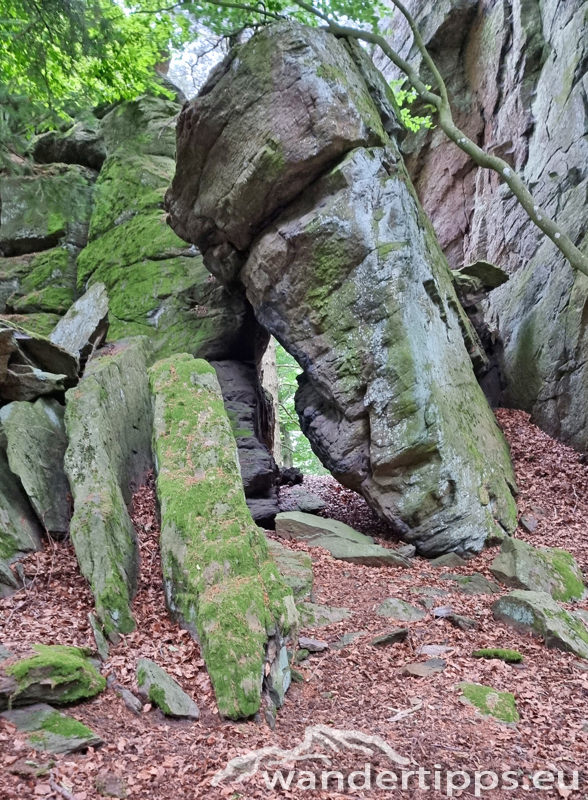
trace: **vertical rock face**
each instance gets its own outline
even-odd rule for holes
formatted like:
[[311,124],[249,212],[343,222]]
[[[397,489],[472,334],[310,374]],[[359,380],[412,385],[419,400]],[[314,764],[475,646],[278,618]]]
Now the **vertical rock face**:
[[[588,185],[587,96],[588,8],[584,0],[508,3],[496,3],[491,0],[447,0],[434,4],[426,0],[411,0],[406,4],[416,17],[431,52],[447,82],[458,125],[481,146],[507,160],[528,184],[541,211],[558,222],[578,245],[584,241],[588,219],[586,196]],[[504,348],[503,367],[507,383],[501,402],[531,411],[535,421],[548,432],[580,449],[588,450],[588,372],[585,308],[588,289],[588,278],[574,273],[558,251],[532,223],[497,176],[478,169],[436,129],[406,142],[408,167],[420,197],[453,267],[486,258],[510,272],[510,284],[492,293],[487,314],[490,323],[499,327]],[[406,25],[397,14],[391,43],[403,54],[419,62]],[[395,77],[393,70],[381,61],[387,76]]]
[[291,592],[282,581],[269,554],[264,534],[253,524],[245,502],[234,437],[214,369],[207,363],[183,353],[158,362],[151,368],[150,379],[155,411],[154,447],[157,469],[157,492],[161,509],[161,549],[166,599],[171,613],[199,639],[206,664],[213,684],[220,713],[231,718],[247,717],[257,712],[260,706],[263,670],[269,638],[275,660],[282,637],[296,621],[296,612]]
[[[447,263],[419,205],[394,141],[387,136],[361,71],[345,46],[325,32],[280,22],[261,31],[245,45],[231,53],[193,102],[183,110],[178,127],[178,170],[168,197],[172,227],[203,249],[206,266],[218,277],[242,284],[259,320],[297,359],[305,371],[296,402],[304,429],[320,459],[342,483],[362,493],[374,508],[424,553],[480,550],[488,535],[515,527],[515,510],[510,489],[514,484],[508,451],[474,376],[463,336],[472,332],[455,295]],[[280,152],[280,164],[251,162],[249,146],[262,153]]]
[[141,337],[115,343],[89,364],[79,385],[68,392],[65,420],[69,443],[65,456],[65,466],[74,498],[74,514],[71,521],[70,532],[82,573],[90,583],[96,606],[96,612],[109,638],[116,639],[117,632],[126,633],[135,628],[130,606],[136,587],[138,564],[138,551],[135,532],[127,510],[134,489],[141,484],[151,463],[150,434],[152,413],[147,376],[147,342]]

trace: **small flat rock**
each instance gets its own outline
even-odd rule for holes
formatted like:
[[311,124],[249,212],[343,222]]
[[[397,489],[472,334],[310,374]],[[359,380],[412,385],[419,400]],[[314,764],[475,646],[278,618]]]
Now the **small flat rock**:
[[470,618],[460,615],[452,613],[446,617],[453,626],[458,628],[463,631],[473,630],[477,630],[479,626],[478,622]]
[[483,574],[477,572],[470,575],[460,575],[448,573],[438,576],[440,580],[446,580],[454,582],[460,592],[470,595],[497,594],[501,592],[501,588],[495,583],[487,579]]
[[507,537],[503,542],[500,552],[493,561],[490,567],[491,572],[499,582],[508,587],[538,593],[546,592],[556,601],[568,602],[582,599],[586,594],[583,576],[578,564],[570,552],[557,548],[537,548],[521,540]]
[[105,285],[101,283],[94,283],[86,293],[75,302],[57,324],[49,336],[50,341],[80,360],[85,358],[104,341],[108,328],[108,297]]
[[408,628],[399,628],[375,637],[370,643],[371,646],[378,647],[388,646],[405,641],[408,635]]
[[141,695],[145,696],[148,700],[158,706],[165,715],[178,718],[198,719],[200,715],[197,705],[172,677],[156,663],[148,659],[139,659],[137,663],[137,683]]
[[337,642],[331,645],[332,649],[339,650],[350,645],[357,639],[368,633],[369,632],[365,630],[361,630],[363,631],[349,632],[345,633]]
[[27,738],[27,742],[31,748],[57,754],[74,752],[101,745],[103,740],[93,731],[78,721],[67,715],[57,711],[47,704],[35,704],[26,708],[7,711],[3,712],[0,716],[15,726],[19,732],[30,734]]
[[376,613],[379,616],[395,619],[408,622],[422,620],[426,615],[425,611],[415,607],[404,601],[396,598],[388,598],[377,608]]
[[481,713],[485,716],[491,716],[504,722],[511,723],[519,721],[519,715],[516,706],[514,695],[509,692],[500,692],[490,687],[478,684],[462,683],[458,687],[462,693],[460,700],[464,704],[473,706]]
[[0,661],[2,661],[11,658],[13,655],[4,645],[0,644]]
[[118,697],[122,699],[127,709],[136,714],[140,714],[143,707],[142,701],[138,698],[128,689],[116,683],[113,688]]
[[322,627],[337,623],[347,619],[353,614],[349,609],[328,606],[307,602],[302,602],[297,605],[300,618],[300,624],[304,627]]
[[395,552],[399,555],[405,558],[413,558],[416,554],[416,549],[415,545],[411,544],[406,544],[396,548]]
[[329,649],[329,644],[325,641],[318,640],[305,637],[299,637],[298,643],[300,648],[307,650],[311,653],[319,653]]
[[325,519],[301,512],[284,512],[275,516],[276,534],[284,538],[302,541],[313,547],[322,547],[330,552],[335,559],[368,566],[382,567],[386,566],[408,568],[412,567],[410,560],[399,555],[397,551],[388,549],[374,543],[373,538],[360,533],[349,526],[335,520]]
[[289,493],[289,499],[294,501],[299,512],[314,514],[327,508],[327,504],[319,497],[305,490],[303,486],[294,486]]
[[110,771],[104,770],[97,775],[95,781],[95,786],[97,791],[101,796],[119,798],[122,800],[127,797],[127,789],[126,784],[123,778]]
[[561,607],[548,593],[517,590],[498,599],[492,606],[494,617],[521,632],[543,637],[548,648],[554,648],[569,652],[588,660],[588,629],[579,617]]
[[429,566],[436,568],[453,568],[465,566],[467,565],[467,561],[457,554],[452,552],[444,554],[429,561]]
[[417,650],[417,655],[425,655],[436,658],[453,651],[454,648],[444,645],[434,645],[424,645],[420,646]]
[[530,534],[534,534],[537,530],[539,523],[539,519],[535,515],[531,514],[523,514],[519,520],[519,524],[526,532]]
[[431,658],[424,662],[417,662],[408,664],[403,667],[401,671],[401,675],[416,677],[426,677],[438,673],[443,672],[446,666],[445,660],[438,658]]
[[435,618],[447,618],[453,614],[452,606],[448,605],[440,606],[433,609],[432,613]]

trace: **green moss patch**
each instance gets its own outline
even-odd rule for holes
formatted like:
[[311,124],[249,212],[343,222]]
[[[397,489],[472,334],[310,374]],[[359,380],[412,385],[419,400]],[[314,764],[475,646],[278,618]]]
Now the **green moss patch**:
[[476,658],[495,659],[499,659],[508,663],[519,663],[523,661],[523,655],[518,651],[509,649],[493,648],[483,648],[473,652],[472,656]]
[[459,686],[462,692],[462,701],[475,707],[483,714],[508,723],[518,722],[520,718],[516,706],[514,695],[509,692],[499,692],[490,687],[478,684],[461,683]]

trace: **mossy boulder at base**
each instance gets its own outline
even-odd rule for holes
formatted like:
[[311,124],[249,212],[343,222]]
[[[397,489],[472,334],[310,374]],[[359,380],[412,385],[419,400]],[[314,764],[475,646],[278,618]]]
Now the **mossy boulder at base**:
[[165,715],[170,717],[195,719],[199,719],[199,709],[194,701],[166,671],[153,661],[142,657],[137,663],[137,672],[136,676],[139,692],[145,700],[158,706]]
[[462,691],[459,699],[467,705],[472,705],[485,716],[490,716],[507,723],[517,723],[520,718],[517,709],[514,695],[510,692],[498,691],[490,687],[479,684],[469,683],[461,683],[458,688]]
[[358,532],[349,526],[336,520],[324,519],[311,514],[297,511],[295,512],[282,512],[276,516],[276,534],[285,539],[300,540],[314,547],[322,547],[328,550],[335,559],[363,565],[380,567],[382,566],[408,568],[412,567],[411,561],[390,550],[374,543],[374,539]]
[[142,482],[151,464],[150,442],[152,413],[147,374],[148,342],[143,336],[111,344],[89,363],[79,385],[67,393],[65,421],[69,442],[65,457],[65,466],[74,499],[74,513],[70,525],[71,537],[82,573],[90,583],[96,606],[96,613],[108,638],[116,640],[118,634],[131,632],[135,625],[130,606],[136,588],[139,557],[135,531],[127,509],[134,491]]
[[17,660],[13,657],[2,662],[0,668],[0,709],[4,709],[41,702],[68,704],[93,697],[106,689],[106,681],[88,659],[86,651],[79,648],[60,645],[45,645],[37,644],[32,646],[32,653]]
[[64,421],[65,407],[55,399],[40,398],[35,402],[14,402],[0,408],[0,427],[7,441],[7,455],[10,469],[19,479],[43,527],[53,535],[59,537],[68,533],[71,513],[71,501],[69,485],[64,469],[64,456],[67,445]]
[[556,600],[564,602],[576,601],[581,599],[587,594],[581,569],[572,554],[563,549],[542,547],[537,548],[521,540],[508,537],[504,540],[500,552],[492,562],[490,569],[494,576],[504,585],[514,589],[521,589],[537,592],[547,592]]
[[579,616],[562,608],[550,594],[530,591],[517,590],[497,600],[492,606],[492,611],[495,618],[524,633],[528,633],[543,638],[547,647],[570,652],[582,658],[588,659],[588,630]]
[[97,747],[103,743],[102,739],[96,733],[80,722],[68,715],[57,711],[45,703],[39,703],[26,708],[7,711],[3,712],[0,717],[16,727],[17,732],[27,734],[25,738],[30,748],[38,751],[59,754],[70,753],[85,750],[89,747]]
[[247,717],[257,712],[261,702],[262,678],[268,639],[278,644],[273,648],[276,658],[281,647],[281,639],[298,621],[291,590],[283,582],[269,552],[263,532],[254,524],[245,502],[234,436],[214,369],[206,362],[183,353],[158,362],[150,369],[150,381],[154,402],[154,451],[157,468],[157,494],[161,510],[161,553],[166,599],[171,615],[198,637],[221,715],[231,718]]

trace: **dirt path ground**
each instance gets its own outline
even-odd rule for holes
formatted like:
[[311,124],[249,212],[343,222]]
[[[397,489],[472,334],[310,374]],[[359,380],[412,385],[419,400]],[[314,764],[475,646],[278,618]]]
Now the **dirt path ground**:
[[[564,783],[569,784],[572,771],[588,768],[588,664],[509,630],[492,619],[490,607],[496,596],[467,596],[453,590],[425,560],[416,559],[413,571],[371,568],[336,562],[324,551],[313,550],[316,602],[351,609],[352,618],[325,628],[303,632],[334,644],[343,633],[365,631],[351,646],[312,656],[300,666],[305,682],[292,685],[273,731],[264,721],[232,724],[219,719],[210,684],[196,644],[166,618],[161,585],[153,488],[148,485],[136,496],[135,519],[142,550],[141,586],[134,606],[139,628],[112,651],[104,671],[132,690],[137,657],[149,656],[168,670],[197,701],[202,715],[198,723],[169,722],[157,709],[147,707],[135,717],[112,690],[68,712],[100,733],[106,744],[95,751],[58,758],[52,774],[63,789],[57,794],[45,778],[24,778],[9,771],[24,758],[38,758],[5,722],[0,725],[1,798],[7,800],[44,797],[90,800],[100,797],[94,785],[97,775],[106,771],[124,778],[128,796],[150,800],[295,797],[446,797],[448,791],[419,788],[414,776],[406,792],[351,790],[340,796],[334,782],[326,791],[268,789],[260,774],[240,785],[211,787],[211,777],[234,757],[265,746],[294,747],[302,740],[307,726],[320,724],[379,736],[416,766],[438,773],[445,787],[445,770],[513,770],[521,787],[509,791],[479,790],[477,794],[492,797],[588,797],[588,786],[572,794],[568,788],[544,790],[524,788],[525,776],[537,770],[564,773]],[[531,425],[525,413],[501,410],[497,414],[511,445],[520,490],[519,510],[541,518],[533,536],[519,528],[517,535],[535,544],[558,545],[572,551],[588,575],[588,468],[577,453],[556,442]],[[33,582],[29,589],[0,602],[0,641],[15,651],[32,642],[91,645],[92,641],[86,614],[91,610],[90,594],[79,573],[70,544],[57,544],[25,560],[25,570]],[[374,614],[378,605],[389,596],[415,603],[425,586],[451,592],[441,601],[479,624],[478,630],[464,632],[428,613],[423,620],[411,624],[408,640],[384,649],[372,648],[371,638],[397,625]],[[483,718],[460,702],[456,684],[468,680],[515,693],[521,721],[511,726]],[[382,531],[363,503],[327,478],[308,480],[308,487],[330,502],[329,514],[376,535]],[[428,658],[416,652],[423,644],[448,646],[446,670],[422,679],[400,675],[403,665]],[[496,646],[518,649],[525,657],[521,667],[472,658],[475,648]],[[496,552],[489,549],[455,572],[466,574],[478,571],[491,578],[488,567]],[[333,768],[346,772],[363,767],[366,758],[359,756],[339,759]],[[374,769],[389,769],[384,755],[372,762]],[[405,709],[414,712],[397,721],[392,719]],[[423,778],[426,786],[434,785],[434,775]],[[462,796],[474,795],[473,783]]]

